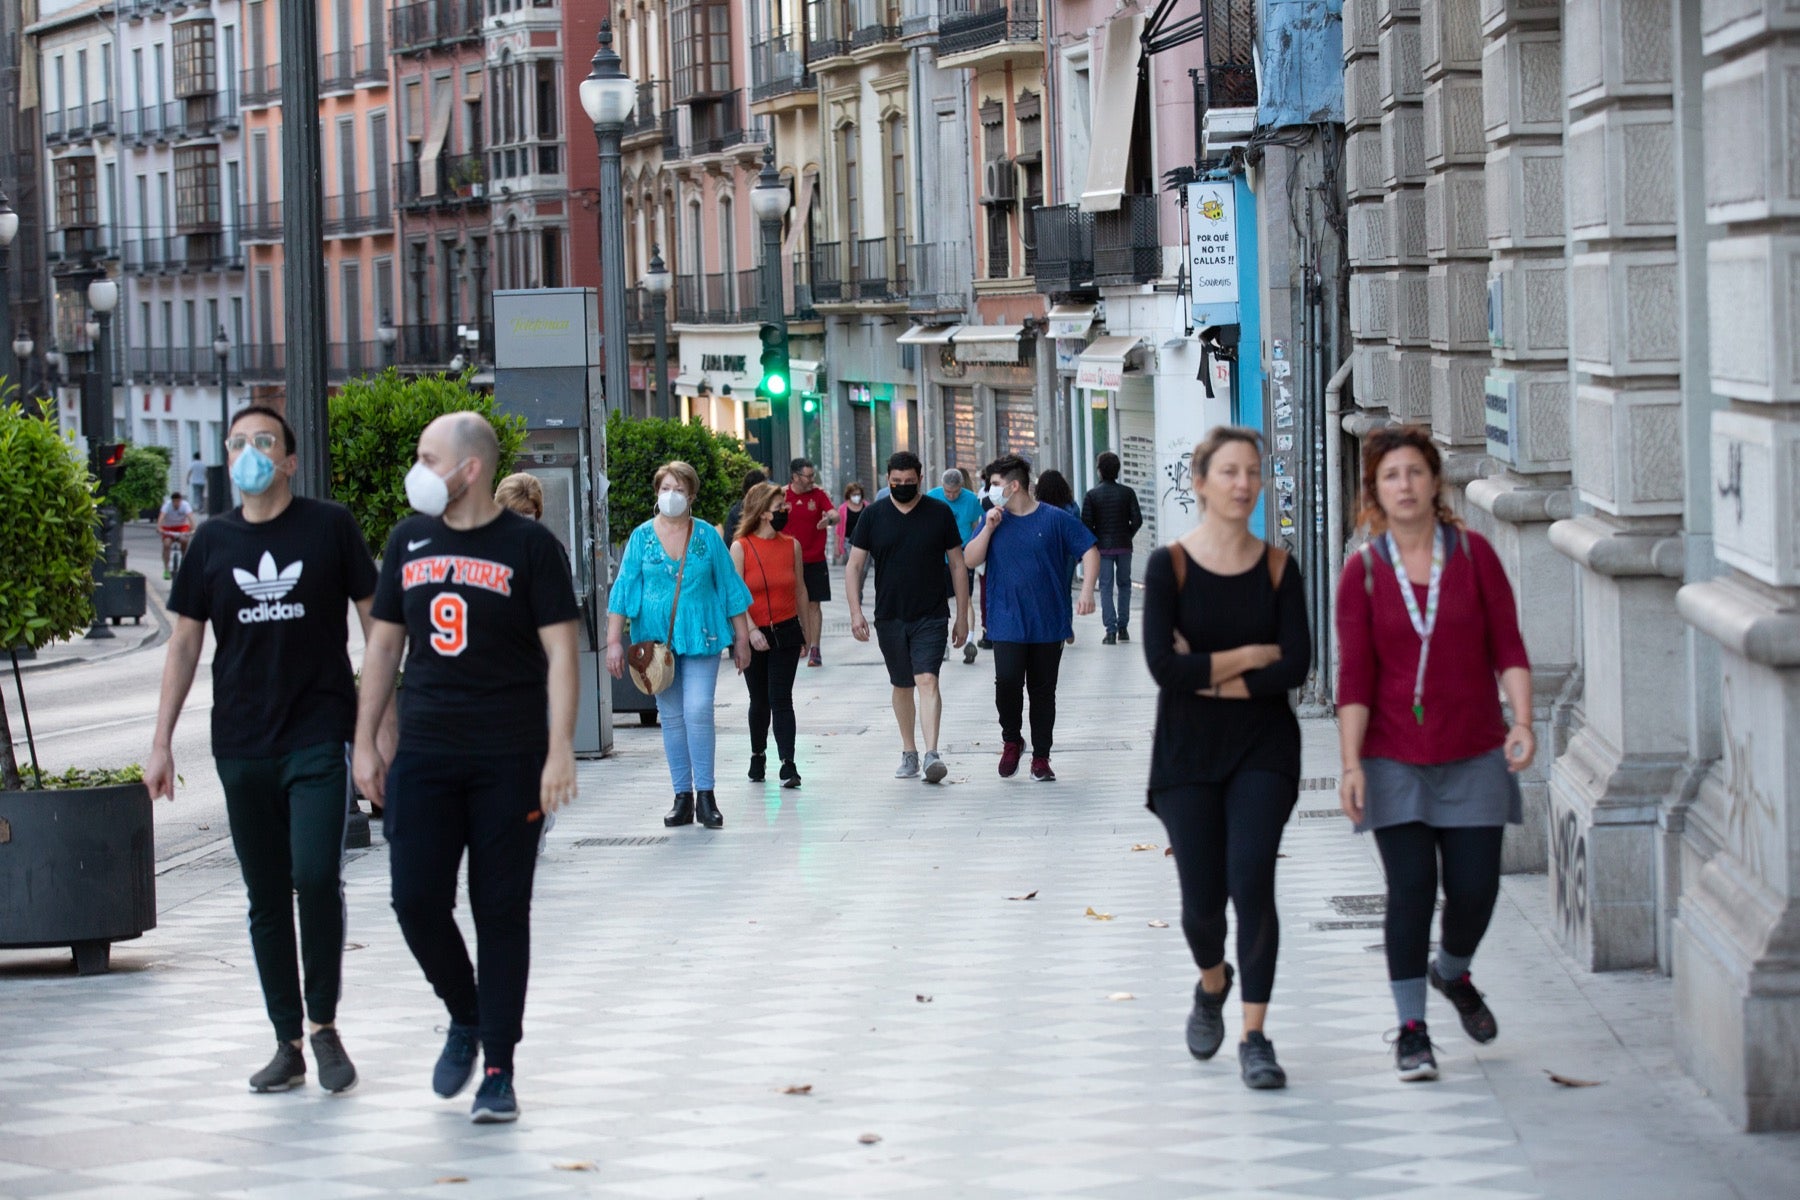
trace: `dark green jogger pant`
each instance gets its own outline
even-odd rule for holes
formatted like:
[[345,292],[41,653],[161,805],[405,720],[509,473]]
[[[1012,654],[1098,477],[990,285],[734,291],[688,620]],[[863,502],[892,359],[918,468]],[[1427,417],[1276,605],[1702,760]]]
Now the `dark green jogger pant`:
[[[322,1025],[333,1022],[340,993],[345,914],[341,868],[347,819],[347,772],[344,743],[325,743],[272,758],[215,760],[225,793],[230,830],[249,898],[249,931],[267,1011],[279,1039],[294,1041],[303,1035],[303,1017]],[[294,912],[297,898],[299,917],[299,960],[296,956]],[[302,1007],[301,961],[304,965],[304,1003]]]

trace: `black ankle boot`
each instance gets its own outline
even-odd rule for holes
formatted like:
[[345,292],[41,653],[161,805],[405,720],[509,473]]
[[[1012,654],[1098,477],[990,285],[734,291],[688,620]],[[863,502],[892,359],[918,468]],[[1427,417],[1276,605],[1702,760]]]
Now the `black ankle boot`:
[[695,797],[695,812],[701,824],[707,829],[720,829],[723,824],[723,819],[715,800],[714,792],[710,790],[699,790]]
[[780,769],[780,777],[783,782],[782,786],[786,788],[797,788],[801,786],[801,777],[796,765],[790,758],[784,761]]
[[748,775],[748,779],[753,782],[763,782],[765,778],[766,758],[764,754],[759,753],[751,755]]
[[695,798],[693,792],[682,792],[676,794],[673,807],[664,818],[665,827],[673,827],[693,824],[695,812]]

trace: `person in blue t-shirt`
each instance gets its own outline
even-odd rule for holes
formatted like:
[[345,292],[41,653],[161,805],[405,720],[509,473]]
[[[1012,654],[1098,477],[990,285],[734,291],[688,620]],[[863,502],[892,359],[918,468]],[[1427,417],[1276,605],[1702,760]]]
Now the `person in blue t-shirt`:
[[[942,501],[952,509],[962,540],[966,543],[980,531],[984,513],[980,497],[968,489],[965,477],[961,470],[953,467],[942,472],[941,485],[927,493],[928,497]],[[963,653],[965,664],[973,664],[978,652],[976,639],[972,637],[965,642]],[[975,593],[975,571],[970,567],[968,575],[971,596]]]
[[1030,464],[1013,454],[992,462],[984,472],[989,508],[981,529],[963,550],[967,564],[985,564],[989,595],[987,630],[994,644],[997,707],[1004,741],[998,772],[1003,778],[1015,775],[1024,747],[1022,733],[1025,696],[1029,692],[1033,780],[1048,782],[1056,779],[1049,762],[1055,721],[1055,692],[1064,643],[1074,632],[1067,603],[1066,558],[1079,555],[1084,568],[1082,590],[1075,611],[1083,616],[1094,612],[1099,553],[1095,538],[1075,516],[1032,498]]

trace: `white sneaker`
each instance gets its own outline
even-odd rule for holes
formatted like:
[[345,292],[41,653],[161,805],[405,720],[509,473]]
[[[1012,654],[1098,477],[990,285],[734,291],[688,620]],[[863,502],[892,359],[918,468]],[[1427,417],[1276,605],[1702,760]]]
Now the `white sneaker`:
[[940,783],[947,776],[947,768],[937,751],[927,751],[922,758],[925,781],[932,784]]
[[540,832],[538,842],[538,854],[542,855],[546,848],[549,835],[557,821],[554,812],[544,812],[540,827]]
[[899,765],[894,774],[894,778],[898,779],[917,778],[920,773],[920,762],[918,753],[914,751],[902,751]]

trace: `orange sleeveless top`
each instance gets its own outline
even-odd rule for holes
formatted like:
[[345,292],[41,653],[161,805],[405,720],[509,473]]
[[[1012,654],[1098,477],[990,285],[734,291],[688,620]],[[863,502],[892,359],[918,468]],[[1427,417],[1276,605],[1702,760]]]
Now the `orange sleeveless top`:
[[754,626],[767,628],[798,616],[798,585],[794,565],[795,539],[784,534],[766,540],[753,535],[738,540],[744,551],[744,579],[753,597],[749,615]]

